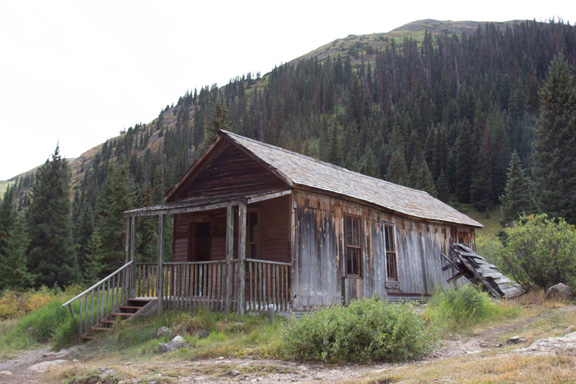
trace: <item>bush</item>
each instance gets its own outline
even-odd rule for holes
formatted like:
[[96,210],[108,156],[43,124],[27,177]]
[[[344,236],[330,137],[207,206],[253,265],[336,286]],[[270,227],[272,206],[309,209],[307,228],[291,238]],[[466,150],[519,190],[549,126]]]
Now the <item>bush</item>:
[[425,314],[432,322],[439,324],[448,329],[464,329],[488,319],[494,316],[498,311],[496,304],[493,303],[487,293],[481,291],[471,285],[466,285],[461,288],[452,287],[436,291],[428,303]]
[[576,286],[576,257],[573,256],[576,249],[576,228],[568,223],[563,219],[549,219],[546,214],[521,217],[518,224],[510,228],[505,229],[506,240],[501,259],[501,267],[504,272],[509,274],[519,283],[527,287],[536,286],[546,290],[551,286],[561,282],[570,286]]
[[334,306],[312,313],[300,319],[290,322],[283,332],[284,350],[288,357],[300,360],[369,362],[374,361],[396,361],[417,357],[430,351],[434,344],[435,337],[425,327],[423,319],[412,312],[410,304],[392,304],[374,299],[364,299],[352,302],[348,307]]

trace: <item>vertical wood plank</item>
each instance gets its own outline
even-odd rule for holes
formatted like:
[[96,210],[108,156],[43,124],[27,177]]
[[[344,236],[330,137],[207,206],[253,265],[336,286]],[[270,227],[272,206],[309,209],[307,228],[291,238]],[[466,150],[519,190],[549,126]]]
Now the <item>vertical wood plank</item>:
[[160,312],[162,312],[163,308],[163,249],[163,214],[159,215],[158,226],[158,255],[157,288],[158,310]]
[[238,225],[239,230],[238,239],[239,266],[238,271],[238,296],[237,313],[240,315],[244,315],[245,287],[245,266],[246,244],[246,219],[247,207],[245,203],[239,204]]
[[234,210],[234,206],[228,206],[227,209],[226,244],[226,264],[225,301],[225,311],[230,311],[232,290],[232,267],[233,251],[234,229],[234,216],[233,214]]

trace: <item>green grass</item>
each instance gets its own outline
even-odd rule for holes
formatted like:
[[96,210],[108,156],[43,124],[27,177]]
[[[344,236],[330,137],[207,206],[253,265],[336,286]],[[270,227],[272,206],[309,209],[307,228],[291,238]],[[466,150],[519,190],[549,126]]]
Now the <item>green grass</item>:
[[488,322],[516,316],[520,313],[521,308],[502,305],[497,302],[492,301],[486,292],[481,291],[472,285],[467,284],[461,288],[456,288],[452,286],[435,292],[429,301],[425,311],[424,315],[430,322],[449,332],[465,331],[480,323],[486,324]]
[[[236,313],[212,312],[202,309],[191,311],[166,311],[153,316],[141,318],[131,322],[122,322],[115,325],[115,332],[98,336],[91,344],[97,354],[103,351],[113,354],[118,354],[118,358],[129,359],[141,356],[159,355],[158,343],[167,343],[176,335],[181,335],[190,346],[183,349],[168,353],[163,356],[169,359],[189,359],[212,358],[224,356],[234,357],[257,356],[264,358],[279,357],[281,340],[279,330],[287,320],[280,317],[275,319],[274,324],[270,325],[267,316],[253,315],[238,316]],[[171,330],[171,334],[162,338],[156,338],[156,332],[161,326],[166,326]],[[208,337],[201,339],[198,335],[199,330],[205,330],[209,333]]]

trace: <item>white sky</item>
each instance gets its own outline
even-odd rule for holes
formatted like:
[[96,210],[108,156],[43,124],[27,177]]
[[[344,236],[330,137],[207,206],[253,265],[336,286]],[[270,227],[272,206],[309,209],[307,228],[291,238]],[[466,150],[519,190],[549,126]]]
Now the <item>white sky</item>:
[[334,40],[348,36],[389,31],[409,22],[422,19],[492,21],[523,19],[546,20],[559,17],[573,25],[576,14],[576,2],[569,0],[532,1],[486,0],[471,5],[463,1],[427,0],[403,1],[365,0],[343,1],[337,0],[247,1],[189,0],[153,1],[149,0],[119,1],[0,0],[0,180],[5,180],[45,162],[59,141],[61,154],[74,158],[138,122],[151,122],[166,105],[174,103],[188,90],[214,84],[225,85],[231,78],[259,70],[263,74],[280,65]]

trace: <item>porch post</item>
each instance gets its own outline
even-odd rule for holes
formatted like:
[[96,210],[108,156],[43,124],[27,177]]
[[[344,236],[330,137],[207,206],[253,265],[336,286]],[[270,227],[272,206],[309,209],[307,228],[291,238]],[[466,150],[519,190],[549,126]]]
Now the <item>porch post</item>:
[[229,311],[231,306],[232,284],[232,275],[233,273],[232,268],[233,250],[234,228],[234,223],[233,206],[227,206],[227,217],[226,240],[226,260],[225,283],[225,308],[224,306],[225,311]]
[[161,312],[163,308],[163,216],[164,215],[160,214],[158,224],[158,259],[157,282],[157,291],[158,307],[158,311]]
[[130,236],[129,255],[128,259],[133,262],[129,270],[129,289],[128,293],[130,298],[134,298],[136,293],[135,290],[135,275],[136,267],[134,263],[135,259],[136,237],[136,216],[132,216],[129,220],[130,220],[129,226],[130,232]]
[[246,217],[247,207],[245,203],[241,203],[239,206],[239,218],[238,227],[239,231],[238,240],[238,279],[239,283],[238,288],[238,295],[237,312],[240,316],[244,314],[245,286],[245,265],[246,243]]
[[131,219],[130,217],[126,217],[125,222],[125,264],[129,262],[130,256],[130,250],[131,238],[130,240],[131,232]]

